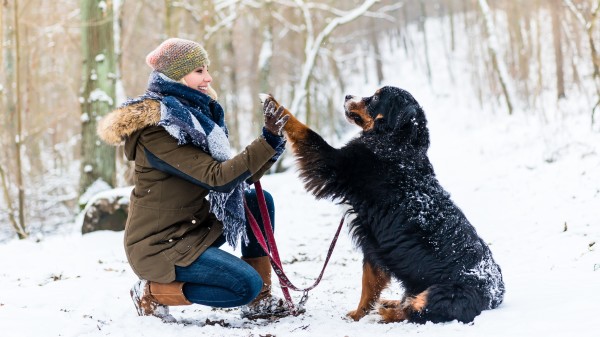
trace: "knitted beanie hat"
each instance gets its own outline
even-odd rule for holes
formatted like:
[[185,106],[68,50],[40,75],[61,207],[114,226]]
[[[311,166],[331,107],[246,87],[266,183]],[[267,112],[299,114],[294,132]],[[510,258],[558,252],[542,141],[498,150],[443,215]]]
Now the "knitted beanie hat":
[[186,75],[196,69],[204,66],[208,66],[210,63],[206,50],[199,44],[193,41],[177,38],[169,38],[163,42],[155,49],[146,56],[146,63],[155,70],[162,73],[172,79],[178,81]]

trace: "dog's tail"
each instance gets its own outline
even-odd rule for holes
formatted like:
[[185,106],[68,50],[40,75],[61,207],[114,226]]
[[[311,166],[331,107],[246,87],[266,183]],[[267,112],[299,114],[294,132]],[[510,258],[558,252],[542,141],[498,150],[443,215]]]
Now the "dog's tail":
[[[424,323],[428,321],[436,323],[457,320],[464,323],[472,322],[483,310],[487,308],[487,302],[481,291],[475,287],[469,286],[462,284],[438,284],[430,287],[424,292],[418,295],[411,301],[412,307],[408,315],[408,320],[417,323]],[[418,303],[417,307],[412,303]]]

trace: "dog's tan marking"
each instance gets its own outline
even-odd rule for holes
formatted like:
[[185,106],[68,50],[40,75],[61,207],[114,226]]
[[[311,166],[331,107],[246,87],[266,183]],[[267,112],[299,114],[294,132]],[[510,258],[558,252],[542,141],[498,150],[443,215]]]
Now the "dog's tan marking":
[[413,298],[410,305],[412,310],[418,312],[422,311],[427,304],[428,295],[428,291],[426,290],[425,290]]
[[386,323],[399,322],[406,320],[409,318],[407,311],[400,308],[401,307],[396,307],[394,308],[380,308],[378,312],[379,314],[382,318],[382,322]]
[[347,315],[356,321],[357,321],[364,317],[369,310],[371,310],[378,299],[383,289],[387,287],[390,281],[390,275],[379,268],[373,266],[366,261],[363,266],[362,287],[361,297],[357,309],[350,311]]
[[426,290],[413,297],[406,297],[401,301],[393,301],[389,300],[381,301],[382,307],[378,311],[382,318],[382,321],[386,323],[397,322],[407,320],[412,312],[419,312],[423,311],[427,304],[428,291]]
[[[361,127],[365,132],[372,129],[374,125],[374,121],[368,113],[363,100],[359,102],[352,102],[347,105],[347,111],[351,114],[347,114],[347,118],[352,122],[356,124]],[[359,122],[355,118],[357,115],[360,120]]]
[[378,303],[381,307],[386,308],[390,308],[397,307],[399,306],[401,302],[399,300],[395,300],[381,299]]

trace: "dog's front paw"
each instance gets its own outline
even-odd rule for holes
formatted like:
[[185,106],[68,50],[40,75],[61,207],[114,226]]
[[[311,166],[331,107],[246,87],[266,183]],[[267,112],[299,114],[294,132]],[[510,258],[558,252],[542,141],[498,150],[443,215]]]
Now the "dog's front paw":
[[366,310],[362,309],[363,308],[358,308],[358,309],[348,312],[346,316],[349,317],[355,321],[358,321],[366,315]]

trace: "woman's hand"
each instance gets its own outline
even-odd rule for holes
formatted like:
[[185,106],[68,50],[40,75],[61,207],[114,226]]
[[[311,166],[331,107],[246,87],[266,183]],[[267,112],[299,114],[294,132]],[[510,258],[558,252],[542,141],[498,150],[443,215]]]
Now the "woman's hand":
[[279,106],[276,110],[276,103],[272,100],[268,100],[270,99],[264,101],[263,110],[265,127],[270,133],[274,135],[281,136],[283,128],[288,120],[290,116],[286,115],[282,117],[282,114],[285,110],[283,106]]

